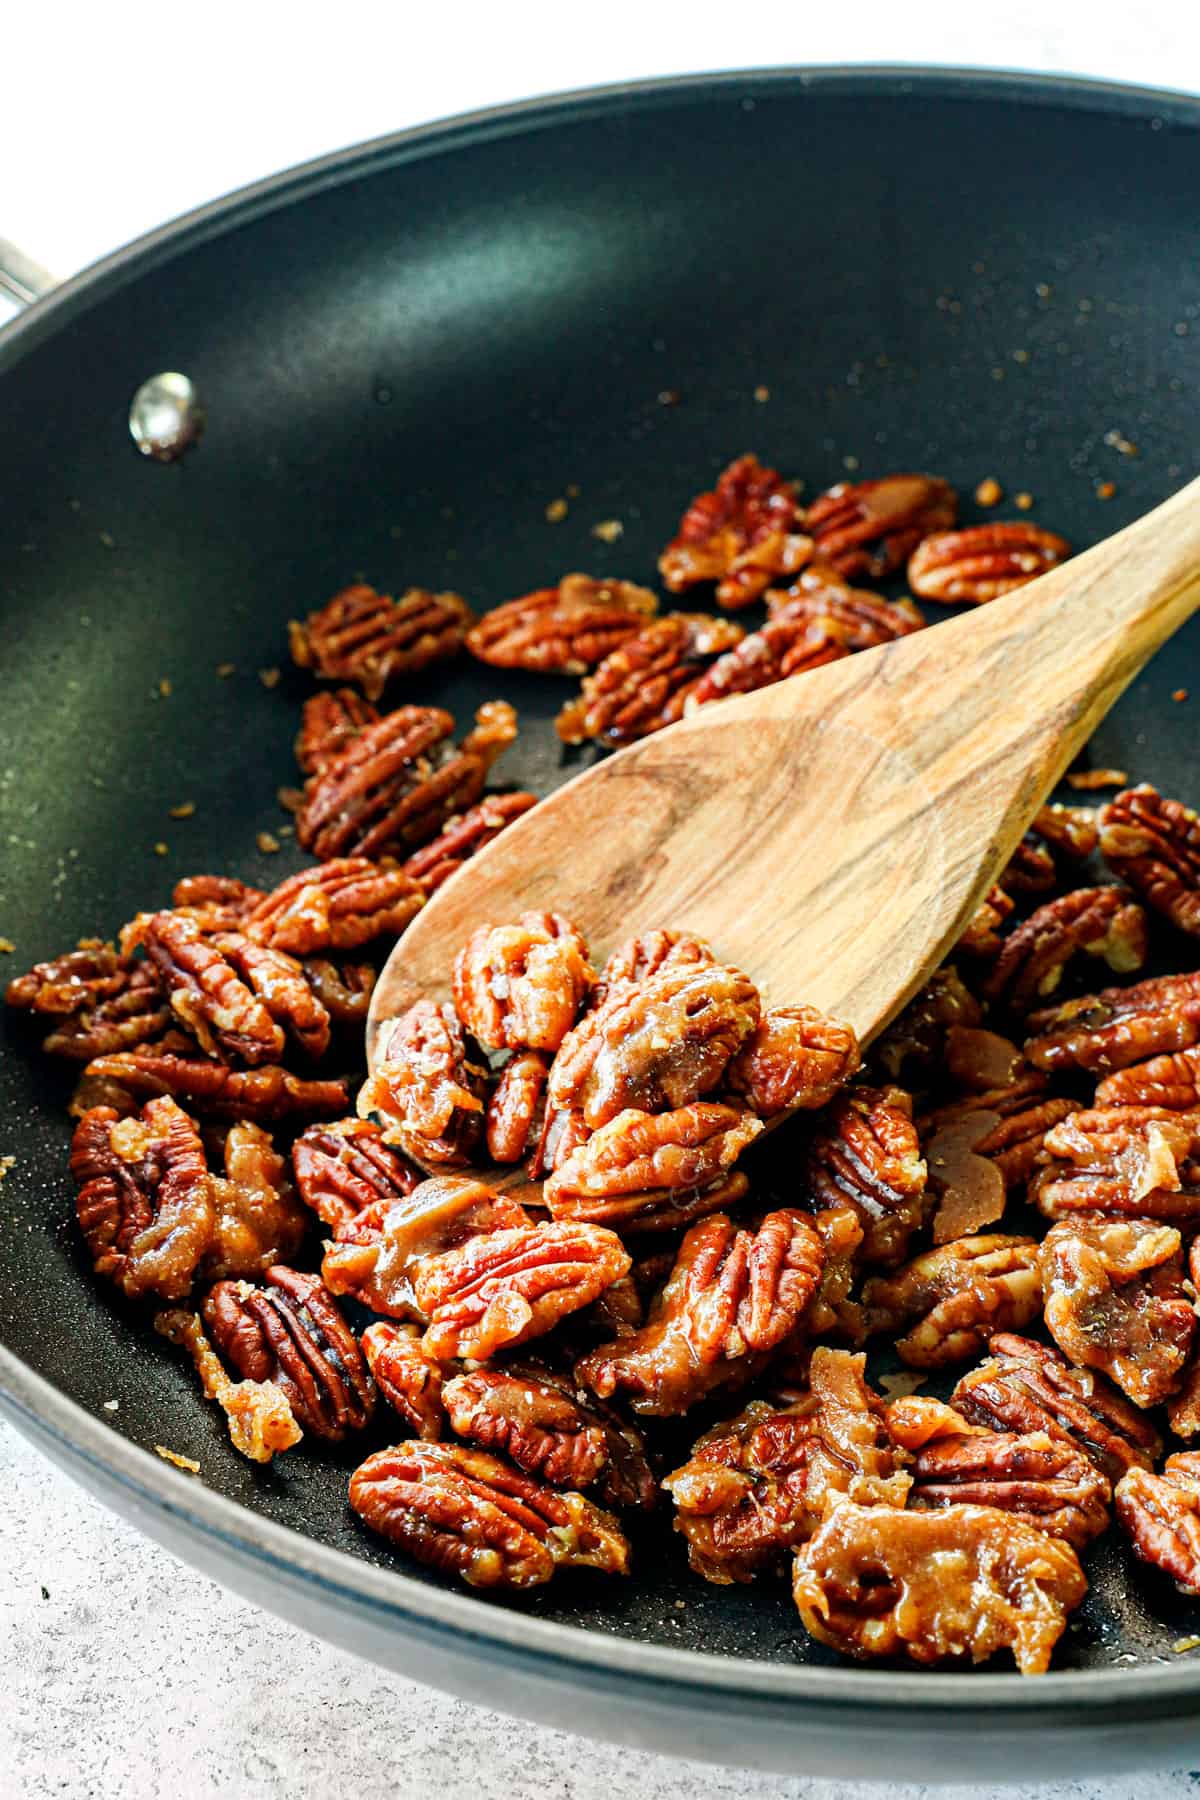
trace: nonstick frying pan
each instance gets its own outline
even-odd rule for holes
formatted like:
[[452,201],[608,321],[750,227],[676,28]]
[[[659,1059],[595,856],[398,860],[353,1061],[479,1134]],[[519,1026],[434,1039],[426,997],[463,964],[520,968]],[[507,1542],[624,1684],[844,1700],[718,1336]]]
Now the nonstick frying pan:
[[[1005,75],[860,69],[744,74],[611,89],[489,112],[338,154],[187,217],[69,283],[0,335],[0,926],[19,968],[129,917],[186,872],[230,870],[271,885],[289,864],[256,849],[256,831],[276,828],[304,680],[293,670],[268,689],[257,672],[286,664],[284,626],[351,579],[456,588],[483,607],[579,568],[646,580],[688,497],[746,447],[821,486],[847,473],[929,468],[970,492],[989,473],[1037,498],[1036,518],[1083,545],[1135,517],[1195,473],[1200,397],[1200,102],[1183,96]],[[181,1361],[91,1278],[73,1226],[61,1086],[11,1023],[0,1085],[0,1152],[17,1158],[0,1193],[0,1378],[9,1415],[54,1457],[123,1513],[228,1585],[378,1661],[505,1709],[675,1752],[780,1768],[923,1778],[1070,1773],[1192,1756],[1200,1667],[1172,1647],[1197,1630],[1198,1608],[1109,1548],[1093,1559],[1093,1593],[1048,1678],[849,1668],[804,1639],[783,1584],[719,1589],[688,1578],[667,1524],[644,1541],[633,1583],[563,1580],[518,1603],[492,1603],[428,1577],[362,1534],[344,1506],[344,1477],[362,1449],[257,1470],[238,1459]],[[1193,801],[1200,797],[1200,625],[1165,649],[1102,728],[1093,754]],[[525,731],[504,778],[543,792],[565,772],[550,722],[566,687],[459,664],[419,684],[461,717],[500,689],[519,706]],[[126,422],[138,384],[163,369],[187,373],[208,407],[203,442],[170,466],[137,455]],[[152,1454],[155,1442],[200,1458],[202,1480],[183,1477]],[[549,523],[546,503],[571,493],[567,518]]]

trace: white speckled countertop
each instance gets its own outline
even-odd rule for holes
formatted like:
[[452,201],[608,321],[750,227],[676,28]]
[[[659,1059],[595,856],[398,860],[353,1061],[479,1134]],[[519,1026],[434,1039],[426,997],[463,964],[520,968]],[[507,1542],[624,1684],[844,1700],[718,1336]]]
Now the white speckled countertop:
[[[772,62],[921,61],[1053,70],[1200,89],[1200,13],[1189,4],[1103,15],[1092,0],[1007,0],[1003,10],[936,3],[913,10],[865,0],[851,12],[760,0],[750,35],[733,8],[697,34],[695,6],[614,0],[591,22],[547,0],[495,9],[473,23],[464,49],[461,17],[340,0],[336,33],[299,22],[281,34],[279,10],[212,0],[200,14],[130,0],[71,20],[69,55],[58,7],[26,8],[5,26],[5,185],[0,191],[0,231],[62,276],[176,212],[294,161],[406,124],[516,96],[647,74]],[[873,1800],[880,1788],[751,1775],[602,1746],[469,1707],[335,1651],[221,1590],[111,1516],[2,1424],[0,1431],[0,1800],[144,1800],[224,1794],[310,1800],[333,1793],[369,1800],[436,1792],[442,1800],[594,1800],[638,1792],[674,1800]],[[995,1790],[1017,1800],[1176,1800],[1200,1794],[1200,1769],[1131,1780]],[[993,1790],[893,1788],[895,1799],[993,1800]]]

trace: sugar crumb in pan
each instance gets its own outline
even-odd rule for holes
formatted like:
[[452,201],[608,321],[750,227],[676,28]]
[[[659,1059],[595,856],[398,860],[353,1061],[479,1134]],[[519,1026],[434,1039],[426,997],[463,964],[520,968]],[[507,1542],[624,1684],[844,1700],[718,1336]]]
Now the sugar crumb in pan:
[[196,1474],[200,1473],[200,1463],[195,1459],[180,1454],[160,1444],[155,1443],[154,1448],[157,1454],[164,1460],[185,1472]]
[[258,850],[264,854],[277,853],[281,847],[277,836],[270,832],[264,830],[256,833],[256,843]]
[[174,819],[181,820],[189,818],[195,814],[196,806],[193,801],[185,801],[172,806],[168,810],[169,816]]
[[622,521],[614,518],[598,521],[592,528],[592,535],[604,542],[610,544],[615,542],[623,535],[624,527]]
[[154,843],[153,848],[154,854],[161,857],[166,857],[169,853],[169,848],[166,842],[159,840]]
[[1003,499],[1003,489],[997,479],[993,476],[987,476],[976,487],[974,497],[977,504],[982,507],[989,508],[998,504]]
[[232,662],[223,662],[216,665],[215,672],[216,676],[220,679],[229,679],[236,671],[236,665]]
[[1128,785],[1130,777],[1126,771],[1113,768],[1099,768],[1095,769],[1072,771],[1067,774],[1066,781],[1073,789],[1086,790],[1111,786],[1116,787],[1124,787]]
[[259,679],[263,686],[269,690],[274,689],[278,684],[281,678],[281,671],[276,665],[258,670]]
[[4,1155],[0,1157],[0,1184],[2,1184],[5,1178],[11,1170],[16,1164],[17,1159],[15,1155]]
[[0,937],[0,954],[10,954],[15,952],[16,946],[14,942],[6,937]]
[[1186,702],[1189,696],[1189,690],[1185,687],[1180,687],[1173,691],[1171,698],[1173,702],[1178,703]]
[[1102,500],[1107,500],[1113,497],[1116,491],[1115,483],[1109,480],[1097,483],[1095,490],[1096,497]]
[[559,522],[566,517],[569,509],[567,499],[558,496],[545,506],[545,516],[548,522],[555,523]]
[[1034,498],[1032,494],[1027,491],[1022,491],[1017,493],[1014,499],[1014,503],[1018,510],[1023,511],[1030,511],[1034,503]]

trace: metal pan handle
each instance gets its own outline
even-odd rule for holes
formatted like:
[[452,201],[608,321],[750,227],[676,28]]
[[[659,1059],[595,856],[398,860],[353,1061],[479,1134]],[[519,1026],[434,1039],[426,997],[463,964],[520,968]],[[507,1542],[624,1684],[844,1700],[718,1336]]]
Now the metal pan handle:
[[0,236],[0,292],[20,310],[59,285],[57,278],[7,240]]

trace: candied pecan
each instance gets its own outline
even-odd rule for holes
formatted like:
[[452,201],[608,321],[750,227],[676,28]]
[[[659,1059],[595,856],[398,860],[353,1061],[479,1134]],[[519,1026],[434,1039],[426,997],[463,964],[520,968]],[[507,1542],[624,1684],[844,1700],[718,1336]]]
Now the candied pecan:
[[397,1145],[421,1165],[458,1166],[469,1162],[483,1135],[487,1067],[464,1035],[452,1007],[423,998],[381,1030],[376,1068],[359,1093],[358,1110],[363,1117],[374,1111],[382,1118],[384,1142]]
[[1184,1594],[1200,1594],[1200,1452],[1179,1452],[1167,1458],[1160,1475],[1138,1467],[1131,1468],[1117,1484],[1114,1497],[1117,1516],[1139,1558],[1168,1574]]
[[1177,1229],[1140,1218],[1125,1219],[1079,1216],[1055,1224],[1043,1241],[1040,1256],[1047,1328],[1065,1354],[1078,1366],[1101,1369],[1140,1407],[1151,1407],[1166,1398],[1178,1384],[1193,1341],[1197,1319],[1185,1292],[1182,1241]]
[[510,824],[537,804],[537,797],[524,791],[507,794],[486,795],[479,803],[458,817],[449,819],[440,835],[409,857],[404,864],[404,872],[426,896],[435,891],[470,858],[494,839]]
[[1015,902],[1002,886],[993,885],[988,891],[956,943],[956,950],[960,953],[992,960],[1000,954],[1004,941],[1000,934],[1001,928],[1015,911]]
[[380,716],[378,710],[352,688],[344,687],[332,692],[321,692],[309,697],[302,708],[301,727],[295,743],[295,758],[305,777],[319,773],[368,726],[376,724]]
[[355,857],[377,858],[387,853],[411,850],[439,834],[448,819],[476,803],[491,763],[516,736],[515,713],[495,701],[479,711],[480,726],[457,750],[450,740],[455,725],[451,715],[438,707],[402,706],[367,728],[307,783],[296,823],[297,841],[321,860]]
[[345,1224],[343,1237],[327,1249],[322,1274],[331,1292],[353,1296],[378,1313],[403,1318],[422,1318],[413,1293],[412,1273],[423,1258],[433,1258],[477,1235],[497,1231],[514,1232],[533,1223],[524,1207],[471,1176],[443,1175],[421,1182],[411,1193],[392,1200],[381,1198]]
[[1200,935],[1200,815],[1182,803],[1165,797],[1147,783],[1123,791],[1101,808],[1099,816],[1100,849],[1107,865],[1179,929],[1192,935]]
[[358,1345],[334,1301],[318,1276],[275,1264],[264,1272],[265,1286],[256,1287],[245,1281],[220,1281],[210,1290],[201,1307],[202,1317],[220,1355],[246,1380],[274,1382],[285,1393],[293,1416],[303,1429],[324,1441],[336,1442],[367,1424],[374,1410],[374,1386]]
[[1031,1192],[1040,1210],[1050,1218],[1104,1211],[1148,1219],[1174,1221],[1200,1219],[1200,1114],[1178,1114],[1159,1107],[1117,1106],[1074,1112],[1045,1135],[1044,1152],[1054,1159],[1038,1175]]
[[195,1035],[208,1055],[226,1053],[251,1066],[278,1060],[284,1048],[285,1034],[266,1004],[241,977],[228,957],[188,917],[172,912],[160,912],[143,918],[139,936],[168,993],[171,1007],[182,1024]]
[[78,1188],[77,1217],[98,1274],[114,1281],[130,1298],[155,1293],[172,1300],[185,1296],[213,1239],[213,1200],[204,1148],[192,1120],[169,1098],[149,1101],[139,1119],[120,1120],[113,1108],[96,1107],[83,1114],[72,1138],[70,1169]]
[[982,1008],[950,964],[938,969],[872,1045],[869,1058],[894,1082],[912,1075],[925,1078],[941,1067],[949,1030],[953,1027],[975,1028],[982,1022]]
[[891,603],[868,590],[854,589],[831,563],[813,562],[785,589],[772,589],[764,596],[770,620],[812,621],[852,651],[870,648],[923,628],[926,620],[910,598]]
[[970,1423],[952,1408],[932,1399],[912,1395],[889,1404],[886,1421],[892,1438],[914,1454],[909,1504],[921,1510],[964,1504],[997,1507],[1030,1526],[1065,1540],[1078,1550],[1108,1527],[1111,1484],[1083,1452],[1059,1433],[993,1431]]
[[1027,1022],[1032,1034],[1024,1049],[1034,1066],[1051,1071],[1074,1068],[1104,1071],[1123,1068],[1163,1053],[1187,1050],[1200,1041],[1200,973],[1156,977],[1125,988],[1113,987],[1031,1015]]
[[811,1110],[825,1106],[856,1071],[859,1061],[858,1041],[852,1028],[810,1006],[801,1004],[769,1009],[727,1067],[726,1084],[745,1099],[757,1116],[765,1119],[792,1108]]
[[898,1088],[879,1089],[861,1086],[843,1093],[822,1117],[808,1147],[804,1170],[813,1209],[849,1203],[862,1221],[865,1235],[861,1253],[863,1261],[887,1266],[902,1260],[909,1238],[923,1219],[927,1170],[921,1154],[909,1096]]
[[761,1569],[770,1568],[812,1532],[812,1523],[806,1504],[807,1462],[813,1401],[807,1399],[780,1411],[764,1401],[752,1401],[738,1419],[716,1426],[697,1441],[687,1462],[667,1476],[662,1484],[676,1505],[675,1528],[687,1537],[689,1566],[710,1582],[721,1585],[752,1580]]
[[652,620],[634,636],[623,642],[583,681],[581,694],[562,709],[555,724],[560,739],[571,745],[594,739],[612,745],[623,745],[649,735],[682,717],[689,696],[713,659],[740,644],[745,632],[732,621],[700,614],[675,613]]
[[302,965],[305,977],[314,995],[328,1015],[332,1026],[362,1028],[366,1023],[372,994],[377,980],[376,969],[369,963],[343,963],[338,965],[326,958],[305,958]]
[[846,579],[862,576],[880,580],[899,568],[924,536],[954,525],[958,498],[945,480],[923,475],[898,474],[854,484],[840,483],[819,496],[808,509],[806,523],[814,541],[814,560],[829,563]]
[[1025,1236],[981,1233],[923,1253],[893,1275],[869,1280],[862,1293],[871,1332],[906,1330],[895,1346],[903,1361],[911,1367],[933,1368],[964,1360],[979,1349],[993,1331],[1020,1328],[1038,1315],[1041,1303],[1037,1242]]
[[[842,1201],[813,1214],[813,1223],[824,1246],[825,1260],[818,1289],[802,1321],[795,1348],[803,1354],[812,1338],[832,1336],[841,1342],[859,1344],[864,1336],[861,1307],[848,1297],[857,1274],[857,1264],[864,1236],[862,1224],[856,1209],[848,1202]],[[807,1381],[807,1367],[805,1363],[804,1376]]]
[[1011,894],[1037,894],[1051,891],[1057,884],[1057,867],[1049,849],[1030,832],[1025,832],[1001,874],[1001,885]]
[[459,595],[411,588],[397,601],[362,583],[342,590],[304,622],[289,621],[289,646],[294,663],[325,679],[357,682],[369,700],[377,700],[393,676],[416,674],[431,664],[455,655],[473,621],[473,613]]
[[865,1356],[819,1345],[812,1352],[809,1377],[815,1408],[811,1423],[806,1496],[811,1533],[834,1508],[848,1501],[866,1505],[903,1506],[912,1480],[906,1470],[907,1454],[897,1446],[887,1428],[885,1405],[865,1383]]
[[118,992],[89,1004],[85,1009],[61,1016],[43,1041],[42,1048],[48,1053],[81,1062],[160,1040],[170,1027],[172,1015],[155,968],[144,961],[124,969],[125,986]]
[[217,1062],[174,1052],[142,1049],[97,1057],[85,1067],[82,1089],[102,1085],[112,1096],[112,1103],[127,1112],[134,1111],[141,1100],[164,1095],[174,1097],[202,1117],[244,1119],[268,1122],[298,1115],[310,1118],[337,1117],[349,1105],[346,1079],[303,1080],[281,1067],[272,1065],[237,1071]]
[[154,1319],[155,1331],[192,1356],[205,1398],[218,1402],[226,1415],[231,1442],[238,1451],[252,1461],[263,1463],[299,1442],[303,1434],[294,1417],[288,1397],[277,1383],[270,1381],[231,1381],[195,1313],[176,1308],[158,1313]]
[[426,1177],[385,1141],[378,1126],[364,1119],[347,1118],[328,1125],[313,1124],[295,1142],[292,1153],[297,1186],[302,1199],[331,1230],[336,1241],[368,1206],[385,1207],[411,1193]]
[[757,989],[741,971],[718,965],[670,965],[637,985],[621,986],[601,1005],[590,1010],[562,1042],[550,1071],[549,1104],[560,1110],[580,1109],[588,1126],[595,1130],[628,1109],[650,1113],[684,1107],[717,1086],[732,1058],[759,1023],[760,1005]]
[[1101,1080],[1096,1086],[1095,1101],[1098,1108],[1148,1107],[1175,1112],[1192,1112],[1200,1110],[1200,1049],[1189,1048],[1172,1053],[1155,1056],[1144,1062],[1121,1068]]
[[330,1016],[300,962],[285,952],[261,945],[240,933],[217,932],[207,939],[214,950],[223,956],[273,1018],[305,1054],[316,1061],[328,1048],[331,1031]]
[[652,592],[631,582],[596,578],[577,573],[564,576],[556,587],[537,590],[492,609],[467,633],[466,646],[476,658],[494,667],[579,675],[602,661],[621,644],[641,631],[647,616],[657,612],[657,600]]
[[1031,581],[1070,556],[1070,545],[1060,536],[1027,521],[995,522],[924,536],[909,558],[907,576],[912,590],[923,598],[941,602],[987,603]]
[[361,1348],[379,1393],[422,1439],[435,1442],[440,1439],[445,1421],[442,1364],[424,1347],[420,1326],[379,1319],[368,1327],[361,1337]]
[[488,1102],[486,1118],[486,1137],[488,1152],[494,1162],[504,1164],[520,1162],[537,1143],[543,1121],[543,1099],[550,1066],[546,1056],[537,1050],[517,1051],[505,1066]]
[[425,895],[402,869],[382,869],[363,857],[338,858],[291,875],[254,907],[245,920],[245,934],[253,941],[300,956],[356,949],[384,935],[398,936],[423,904]]
[[518,1467],[558,1487],[581,1488],[597,1484],[608,1505],[653,1507],[658,1493],[640,1434],[610,1409],[584,1397],[563,1380],[539,1368],[510,1364],[504,1369],[475,1369],[452,1378],[444,1389],[445,1408],[452,1430],[487,1450],[506,1454]]
[[350,1506],[373,1529],[415,1557],[445,1573],[456,1573],[471,1586],[520,1589],[545,1583],[559,1566],[592,1568],[608,1573],[628,1573],[630,1549],[614,1518],[580,1494],[552,1489],[490,1454],[457,1446],[414,1441],[372,1454],[350,1477]]
[[714,965],[717,959],[707,942],[691,934],[670,930],[655,930],[634,937],[621,944],[610,954],[590,995],[589,1004],[592,1010],[603,1004],[618,987],[641,983],[665,970],[689,966]]
[[606,1287],[629,1271],[632,1260],[613,1231],[568,1220],[484,1233],[412,1265],[411,1279],[416,1308],[429,1321],[424,1343],[441,1361],[464,1357],[483,1361],[501,1349],[514,1348],[551,1330],[561,1318],[591,1304]]
[[1056,991],[1067,963],[1077,953],[1103,958],[1113,973],[1132,973],[1143,965],[1147,947],[1145,915],[1125,890],[1112,887],[1080,888],[1043,904],[1004,940],[997,958],[984,983],[984,996],[1018,1015]]
[[699,582],[716,581],[716,597],[720,605],[736,609],[752,602],[777,578],[795,573],[809,560],[813,543],[805,534],[795,486],[748,454],[736,459],[719,476],[715,488],[694,498],[684,515],[677,536],[660,556],[658,566],[667,589],[678,593]]
[[605,1399],[619,1390],[629,1395],[635,1411],[659,1417],[683,1412],[714,1387],[756,1368],[762,1355],[776,1348],[794,1327],[818,1286],[824,1255],[821,1239],[803,1214],[785,1209],[768,1214],[756,1229],[738,1230],[726,1214],[714,1214],[691,1228],[684,1237],[670,1279],[652,1307],[647,1325],[631,1336],[598,1348],[576,1364],[576,1377]]
[[455,1003],[462,1025],[488,1050],[528,1048],[556,1052],[570,1029],[594,979],[583,937],[571,922],[557,913],[529,911],[512,924],[479,926],[455,958],[453,977]]
[[1055,849],[1076,860],[1086,859],[1096,850],[1099,840],[1098,817],[1096,809],[1062,804],[1048,804],[1039,809],[1032,822],[1031,829]]
[[206,875],[181,878],[175,885],[172,895],[172,907],[204,914],[215,922],[219,919],[223,928],[238,928],[246,914],[264,898],[263,891],[235,877]]
[[1064,1098],[1045,1098],[1036,1093],[1028,1100],[1029,1080],[1014,1081],[1010,1089],[978,1095],[933,1115],[933,1132],[924,1145],[931,1186],[939,1195],[939,1207],[933,1223],[934,1243],[945,1243],[1001,1218],[1008,1191],[1025,1184],[1041,1164],[1046,1136],[1058,1123],[1080,1109],[1078,1102]]
[[[704,1191],[722,1184],[741,1152],[762,1130],[761,1122],[747,1112],[723,1103],[697,1101],[668,1113],[653,1115],[632,1109],[621,1112],[556,1164],[544,1187],[544,1202],[555,1217],[642,1223],[641,1216],[665,1207],[668,1223],[694,1214],[693,1202]],[[724,1189],[726,1203],[745,1193],[745,1181],[735,1176],[736,1190]],[[714,1194],[708,1212],[722,1203]]]
[[581,1112],[559,1112],[545,1105],[540,1133],[528,1167],[531,1178],[535,1180],[542,1179],[567,1159],[590,1135]]
[[75,949],[57,958],[35,965],[30,971],[11,980],[5,991],[6,1004],[15,1008],[60,1017],[87,1011],[122,994],[130,980],[128,967],[113,945],[98,939],[83,939]]
[[1162,1445],[1153,1427],[1100,1373],[1084,1372],[1068,1365],[1053,1348],[1010,1333],[998,1333],[990,1339],[990,1359],[961,1377],[950,1398],[957,1411],[976,1423],[1021,1434],[1039,1432],[1069,1437],[1112,1482],[1133,1466],[1150,1468]]
[[199,1273],[208,1279],[257,1275],[271,1264],[293,1254],[305,1237],[308,1220],[287,1179],[285,1159],[275,1151],[270,1136],[258,1125],[243,1118],[229,1127],[221,1147],[224,1174],[209,1176],[214,1213],[212,1240]]
[[857,1659],[904,1654],[918,1663],[967,1658],[978,1664],[1002,1649],[1011,1649],[1022,1674],[1044,1673],[1070,1612],[1081,1602],[1088,1586],[1073,1547],[992,1506],[956,1505],[941,1511],[900,1511],[892,1507],[840,1505],[796,1556],[793,1593],[803,1624],[820,1641]]

